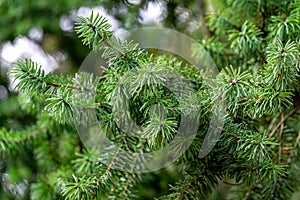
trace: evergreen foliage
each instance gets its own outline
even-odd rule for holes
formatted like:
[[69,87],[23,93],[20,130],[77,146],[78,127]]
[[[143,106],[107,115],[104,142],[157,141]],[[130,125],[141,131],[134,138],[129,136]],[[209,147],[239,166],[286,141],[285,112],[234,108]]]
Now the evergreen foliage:
[[[115,171],[114,166],[122,166],[126,161],[115,162],[121,153],[117,151],[102,156],[96,151],[86,151],[82,146],[76,132],[72,119],[76,114],[89,109],[95,109],[101,126],[108,138],[125,151],[140,152],[149,152],[160,148],[171,141],[177,133],[183,112],[199,112],[199,128],[194,134],[195,138],[191,146],[176,163],[182,178],[176,184],[170,185],[170,194],[157,198],[162,199],[197,199],[212,198],[211,194],[220,185],[225,185],[228,199],[289,199],[299,188],[300,159],[299,155],[300,127],[299,121],[300,115],[299,79],[300,61],[300,2],[272,0],[262,1],[246,1],[229,0],[220,2],[213,8],[219,8],[207,16],[212,37],[203,39],[201,43],[211,55],[221,71],[215,80],[214,94],[210,95],[201,76],[194,67],[176,58],[165,56],[155,56],[139,48],[133,42],[114,39],[105,18],[94,14],[87,18],[79,17],[80,22],[76,26],[76,32],[82,40],[83,44],[92,49],[102,48],[108,65],[103,76],[98,78],[81,72],[73,77],[45,73],[38,64],[30,60],[19,61],[11,72],[18,82],[16,87],[22,94],[23,107],[36,114],[36,123],[30,125],[23,131],[1,129],[0,134],[0,152],[5,155],[25,154],[21,148],[32,150],[37,161],[37,166],[31,166],[39,175],[36,180],[30,180],[30,170],[26,167],[24,176],[30,186],[30,199],[139,199],[137,185],[143,181],[144,174],[134,173],[138,163],[143,163],[145,159],[142,154],[138,154],[130,164],[131,172]],[[214,149],[204,158],[197,157],[208,127],[213,104],[216,99],[220,99],[226,110],[225,125]],[[125,116],[125,122],[129,118],[144,128],[143,138],[128,135],[120,128],[122,122],[118,121],[119,115]],[[195,96],[188,88],[182,96],[189,97],[189,102],[173,93],[167,86],[173,76],[182,82],[188,80],[191,89],[197,92]],[[91,105],[84,102],[78,106],[78,91],[95,91],[95,102]],[[101,164],[101,158],[109,161],[109,165]],[[128,112],[118,112],[123,105]],[[124,98],[131,95],[130,100],[124,103]],[[195,56],[199,55],[199,50],[194,48]]]

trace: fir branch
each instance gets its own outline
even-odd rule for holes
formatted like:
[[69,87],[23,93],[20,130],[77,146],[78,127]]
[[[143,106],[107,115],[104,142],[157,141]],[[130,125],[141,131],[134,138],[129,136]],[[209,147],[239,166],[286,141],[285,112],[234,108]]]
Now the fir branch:
[[111,25],[107,23],[107,19],[99,15],[99,13],[97,13],[94,17],[94,13],[92,12],[91,16],[86,18],[79,16],[78,18],[81,22],[76,24],[75,31],[79,36],[77,37],[82,38],[83,38],[82,41],[84,45],[87,45],[93,49],[97,49],[102,43],[104,43],[109,46],[111,45],[106,41],[111,37],[112,33],[109,29]]
[[125,137],[123,141],[120,145],[112,160],[111,160],[109,165],[108,166],[105,171],[97,181],[98,186],[99,185],[103,183],[102,182],[108,178],[112,170],[114,165],[115,165],[115,161],[116,161],[121,151],[121,150],[125,143]]
[[107,19],[99,15],[99,12],[95,17],[93,12],[92,12],[91,16],[87,18],[84,18],[79,16],[78,19],[82,22],[76,24],[75,31],[79,36],[79,38],[83,38],[83,44],[87,45],[93,49],[95,50],[96,49],[100,47],[105,48],[103,47],[114,49],[117,53],[118,54],[124,58],[127,58],[127,55],[118,48],[113,43],[111,39],[112,39],[112,32],[108,30],[110,29],[111,25],[107,23]]
[[32,127],[28,130],[22,131],[17,132],[17,131],[12,132],[7,130],[4,127],[1,131],[0,129],[0,153],[3,153],[11,151],[20,150],[24,145],[25,144],[34,140],[41,132],[40,130],[34,130],[34,127]]
[[[227,68],[217,77],[216,92],[212,99],[202,87],[203,78],[176,60],[161,56],[155,58],[139,49],[134,42],[123,42],[112,37],[110,26],[105,18],[93,14],[87,18],[79,17],[80,22],[75,28],[84,44],[94,49],[103,48],[109,66],[100,82],[94,83],[87,75],[77,74],[77,78],[63,77],[45,73],[37,64],[27,60],[20,62],[12,72],[20,82],[16,85],[20,91],[44,98],[48,104],[44,107],[61,122],[71,117],[74,111],[82,113],[86,110],[96,109],[96,116],[104,123],[106,136],[119,145],[119,149],[102,157],[110,162],[106,167],[91,155],[81,154],[75,161],[75,167],[68,166],[67,178],[77,168],[82,177],[73,176],[73,180],[62,186],[64,198],[73,199],[134,198],[132,190],[141,177],[133,173],[140,163],[144,161],[143,155],[135,157],[129,173],[116,172],[113,166],[125,164],[126,160],[116,160],[121,150],[148,151],[149,145],[158,148],[172,139],[177,130],[178,123],[182,117],[181,111],[188,112],[196,110],[204,114],[199,117],[200,124],[205,128],[211,112],[211,107],[217,98],[227,103],[227,123],[217,144],[207,159],[196,158],[205,131],[196,130],[197,138],[179,162],[183,165],[183,180],[178,182],[171,193],[164,199],[188,199],[201,198],[212,191],[221,180],[226,184],[243,190],[236,193],[236,199],[264,199],[289,198],[294,191],[298,183],[294,175],[299,175],[297,149],[300,139],[300,132],[294,130],[298,125],[289,118],[299,111],[299,106],[285,114],[289,108],[297,104],[292,98],[299,86],[299,29],[299,2],[294,0],[289,8],[289,2],[267,1],[260,2],[231,0],[223,3],[227,6],[221,14],[211,15],[208,23],[217,35],[206,43],[208,50],[214,54],[214,59],[218,60],[220,69],[229,64],[236,67]],[[39,141],[35,144],[34,153],[43,172],[47,173],[57,167],[62,162],[54,149],[61,138],[55,141],[51,133],[47,133],[49,142]],[[115,113],[120,107],[113,108],[112,99],[123,106],[128,104],[126,114],[142,127],[149,125],[146,133],[148,145],[133,137],[124,136],[124,132],[117,122],[122,116]],[[177,79],[172,76],[173,71],[185,77],[181,81],[191,84],[197,91],[197,95],[183,100],[172,95],[166,88],[166,83]],[[48,187],[53,188],[53,184],[39,182],[31,187],[35,198],[44,198],[40,192],[53,193]],[[12,146],[26,143],[37,136],[33,132],[14,138],[16,142]],[[0,132],[0,147],[10,148],[11,135]],[[153,104],[159,104],[164,106],[166,113],[150,113]],[[256,73],[252,73],[262,61],[266,64]],[[96,102],[89,104],[89,96],[96,94]],[[241,17],[237,14],[245,10],[254,11]],[[129,93],[134,93],[125,103],[121,100]],[[225,178],[236,179],[236,184],[225,182]],[[37,130],[48,128],[38,125]],[[248,59],[240,59],[241,52],[243,57]],[[276,116],[270,121],[269,116]],[[272,153],[276,150],[279,155]],[[92,87],[85,87],[92,83]],[[191,94],[190,90],[185,94]],[[274,137],[278,131],[278,136]]]
[[142,144],[139,151],[132,164],[130,171],[128,172],[126,177],[127,179],[125,186],[120,196],[121,196],[122,200],[128,199],[127,194],[129,188],[131,183],[135,177],[134,176],[135,171],[138,164],[142,164],[140,163],[144,161],[141,159],[139,154],[143,153],[144,151],[145,146],[147,142],[147,137],[142,143]]
[[185,193],[189,192],[187,191],[189,190],[193,187],[202,179],[203,179],[203,175],[201,174],[197,175],[197,176],[193,178],[193,180],[189,182],[189,184],[184,187],[182,191],[181,190],[177,197],[177,200],[180,200],[184,198]]
[[26,60],[21,60],[17,62],[17,64],[13,67],[11,72],[9,73],[15,76],[15,81],[19,80],[18,81],[20,82],[16,85],[16,89],[20,90],[26,93],[36,92],[41,93],[48,91],[51,87],[56,88],[67,88],[73,90],[88,91],[88,89],[83,87],[79,86],[70,85],[70,80],[69,82],[68,78],[63,79],[59,79],[69,83],[65,84],[66,83],[60,83],[54,82],[52,81],[58,78],[53,75],[47,74],[47,76],[41,66],[29,59],[24,59]]

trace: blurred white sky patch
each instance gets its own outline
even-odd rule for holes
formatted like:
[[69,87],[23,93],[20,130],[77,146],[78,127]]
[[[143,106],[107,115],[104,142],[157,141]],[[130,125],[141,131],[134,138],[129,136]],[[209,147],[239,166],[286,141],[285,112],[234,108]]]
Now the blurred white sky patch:
[[30,29],[28,33],[29,38],[36,41],[40,41],[38,42],[42,41],[42,40],[44,36],[43,29],[42,29],[39,27],[34,27]]
[[98,14],[105,17],[111,25],[112,25],[111,30],[114,31],[118,30],[120,28],[120,24],[118,20],[117,20],[113,17],[107,13],[106,9],[102,8],[104,7],[97,6],[99,7],[92,7],[94,8],[86,7],[81,7],[77,10],[74,10],[69,13],[61,17],[60,22],[60,27],[63,31],[68,32],[73,32],[74,28],[74,22],[78,21],[77,17],[80,16],[85,17],[89,17],[93,11],[95,15]]
[[[44,52],[42,48],[34,41],[41,41],[44,36],[43,30],[37,27],[31,28],[28,33],[28,37],[24,36],[20,36],[16,38],[13,42],[7,42],[3,44],[0,50],[0,55],[2,63],[5,67],[9,67],[13,63],[23,58],[30,58],[41,65],[46,72],[52,71],[57,68],[61,59],[65,59],[66,56],[62,56],[58,51],[57,55],[50,55]],[[78,21],[76,16],[82,16],[86,17],[90,16],[90,15],[93,10],[95,14],[99,13],[101,15],[106,17],[108,21],[112,26],[111,30],[117,33],[121,33],[123,32],[122,28],[120,31],[120,25],[118,21],[107,13],[105,9],[101,7],[96,7],[92,8],[86,7],[82,7],[77,10],[71,11],[70,14],[62,16],[60,22],[60,26],[63,31],[73,31],[74,27],[74,21]]]
[[0,101],[5,101],[8,97],[8,92],[6,88],[7,87],[5,87],[2,85],[0,85]]
[[[59,62],[60,62],[66,58],[59,53],[52,55],[50,55],[44,52],[44,51],[40,46],[39,44],[25,36],[19,36],[12,42],[8,42],[4,43],[0,51],[0,56],[2,60],[2,66],[8,68],[7,72],[11,69],[8,69],[16,62],[21,59],[28,58],[32,59],[35,63],[36,62],[43,67],[41,68],[47,73],[48,73],[54,70],[59,67]],[[14,90],[14,86],[18,83],[14,82],[12,82],[12,77],[9,76],[10,83],[9,88],[10,90]]]
[[40,46],[40,45],[35,42],[27,37],[23,36],[19,36],[12,42],[6,42],[3,46],[1,50],[0,55],[4,61],[6,65],[10,65],[19,60],[25,58],[29,58],[43,66],[43,68],[47,73],[54,70],[54,69],[58,68],[58,60],[52,56],[48,54],[46,54]]
[[[65,60],[69,56],[61,52],[57,52],[51,55],[46,53],[37,42],[42,41],[44,37],[44,33],[42,29],[38,27],[34,27],[28,31],[28,36],[20,36],[16,38],[13,42],[6,42],[1,44],[0,49],[0,60],[2,67],[6,68],[7,72],[11,66],[20,59],[29,58],[41,65],[47,74],[59,67],[59,63]],[[104,16],[112,26],[111,29],[116,37],[123,39],[126,37],[126,30],[122,28],[121,23],[112,16],[107,13],[106,9],[100,6],[91,8],[89,7],[80,7],[79,9],[71,11],[67,14],[62,16],[60,20],[60,27],[64,32],[69,33],[74,31],[74,22],[78,22],[77,16],[89,17],[92,11],[96,14],[99,13],[99,15]],[[166,5],[160,1],[150,2],[146,5],[144,9],[140,10],[139,14],[141,18],[140,23],[143,24],[158,24],[164,19],[166,12]],[[138,0],[127,0],[129,4],[138,4],[142,1]],[[9,89],[13,90],[15,83],[13,85],[11,82]],[[10,83],[12,79],[10,76]]]
[[[31,58],[35,61],[42,65],[46,72],[52,71],[57,68],[60,60],[53,56],[45,53],[43,50],[35,41],[41,41],[44,36],[43,30],[38,27],[34,27],[28,31],[28,37],[22,36],[17,37],[13,42],[7,42],[3,44],[0,50],[0,56],[2,64],[6,67],[10,66],[14,62],[20,59],[25,58]],[[74,10],[67,14],[61,17],[60,22],[60,27],[63,31],[68,32],[72,32],[74,29],[74,22],[78,21],[76,16],[81,16],[86,17],[90,16],[92,10],[95,14],[99,13],[101,16],[105,16],[110,24],[112,25],[111,29],[114,33],[116,37],[123,37],[126,32],[121,26],[119,21],[107,13],[106,9],[100,6],[91,8],[89,7],[81,7],[77,10]],[[148,24],[152,23],[157,24],[163,20],[166,7],[164,3],[160,1],[155,2],[149,2],[145,8],[140,11],[141,21],[142,24]],[[128,0],[128,3],[133,4],[139,4],[141,0]],[[65,56],[57,56],[60,58]]]
[[2,186],[4,190],[4,191],[12,193],[16,198],[20,199],[25,196],[26,189],[28,186],[28,181],[26,181],[26,180],[20,183],[16,184],[11,183],[8,181],[9,175],[7,173],[3,173],[1,177],[0,177],[3,184]]
[[[47,73],[51,72],[59,67],[59,63],[65,60],[67,56],[61,52],[57,52],[51,55],[46,53],[37,42],[42,41],[44,35],[43,30],[37,27],[33,27],[35,28],[29,29],[28,36],[20,36],[16,38],[13,42],[4,42],[0,48],[0,58],[2,66],[6,68],[8,72],[11,66],[20,59],[29,58],[41,65],[43,70]],[[112,26],[111,29],[117,33],[121,34],[123,32],[118,21],[107,13],[105,9],[101,7],[96,7],[92,8],[86,7],[82,7],[77,10],[74,10],[67,14],[61,17],[60,22],[60,27],[63,31],[68,32],[73,32],[74,28],[74,22],[78,21],[76,16],[81,16],[86,17],[90,16],[90,15],[93,10],[95,14],[99,13],[101,15],[106,17],[108,21]],[[12,90],[17,83],[12,83],[12,77],[10,77],[10,84],[9,89]]]
[[125,0],[125,2],[127,2],[129,4],[133,5],[137,5],[141,3],[141,0]]
[[141,24],[158,24],[165,18],[164,13],[166,13],[166,4],[160,1],[156,1],[158,2],[148,2],[144,9],[140,10],[140,13],[139,13],[142,19],[140,21]]

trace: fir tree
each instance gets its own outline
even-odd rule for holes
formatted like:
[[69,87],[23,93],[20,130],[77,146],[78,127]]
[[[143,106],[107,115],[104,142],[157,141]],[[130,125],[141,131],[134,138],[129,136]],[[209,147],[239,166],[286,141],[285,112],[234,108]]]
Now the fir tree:
[[[175,58],[164,56],[155,56],[139,48],[132,42],[114,39],[105,18],[94,14],[87,18],[79,17],[80,22],[76,27],[76,31],[83,43],[92,49],[104,48],[104,57],[109,60],[104,76],[98,78],[81,72],[73,77],[45,73],[38,64],[28,60],[19,61],[11,72],[19,82],[16,87],[22,94],[25,108],[37,114],[37,122],[23,131],[10,131],[3,128],[0,133],[0,153],[12,155],[21,153],[24,146],[32,148],[37,162],[36,170],[40,176],[35,180],[30,181],[31,199],[139,199],[136,190],[137,186],[143,179],[144,174],[134,173],[137,163],[143,163],[144,157],[139,155],[134,159],[136,163],[130,163],[131,172],[117,171],[115,166],[125,164],[115,162],[120,152],[116,151],[101,158],[109,161],[108,165],[102,164],[97,151],[88,151],[83,148],[77,136],[72,119],[85,110],[95,109],[101,126],[107,136],[114,144],[127,151],[138,152],[146,152],[155,150],[170,142],[178,132],[181,110],[188,110],[180,100],[167,88],[168,74],[177,74],[184,80],[190,80],[190,86],[197,91],[195,99],[189,106],[200,112],[199,123],[200,127],[191,146],[176,163],[182,179],[170,187],[170,193],[158,199],[198,199],[209,198],[218,185],[225,185],[228,192],[227,199],[288,199],[299,189],[299,144],[300,138],[299,123],[299,63],[300,1],[242,1],[218,1],[216,8],[207,18],[212,37],[200,41],[216,62],[221,72],[214,81],[215,93],[211,96],[201,76],[194,67]],[[199,158],[199,151],[208,128],[209,118],[213,111],[212,106],[216,99],[221,100],[226,110],[225,124],[215,147],[205,158]],[[128,135],[119,128],[111,101],[120,102],[129,91],[133,96],[127,104],[132,119],[141,126],[147,127],[144,131],[145,139]],[[78,91],[95,91],[95,101],[92,105],[84,102],[78,106]],[[162,113],[157,109],[149,109],[158,102],[166,113]],[[195,56],[199,55],[199,49],[194,48]],[[137,72],[126,76],[129,71]]]

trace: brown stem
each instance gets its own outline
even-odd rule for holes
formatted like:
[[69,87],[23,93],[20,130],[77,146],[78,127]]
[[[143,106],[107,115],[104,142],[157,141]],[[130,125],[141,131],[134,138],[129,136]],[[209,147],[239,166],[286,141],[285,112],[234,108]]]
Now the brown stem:
[[277,113],[271,121],[269,125],[267,131],[267,135],[266,133],[267,137],[270,133],[272,129],[272,128],[277,120],[280,113]]
[[276,132],[281,125],[283,122],[284,124],[284,121],[292,115],[299,110],[300,106],[297,107],[289,112],[288,114],[284,116],[278,124],[277,124],[268,137],[270,138],[273,137]]
[[249,197],[252,189],[252,185],[250,185],[245,196],[243,200],[247,200]]
[[232,183],[225,181],[223,181],[223,183],[228,185],[235,186],[239,186],[245,183],[242,182],[240,183]]
[[282,147],[282,140],[281,142],[283,131],[284,126],[284,122],[283,118],[284,120],[284,116],[285,115],[281,114],[281,121],[283,121],[280,125],[279,141],[279,148],[278,152],[279,150],[278,154],[279,154],[278,162],[281,163],[281,159]]
[[300,132],[299,130],[298,135],[296,141],[294,145],[295,149],[297,147],[300,141]]

